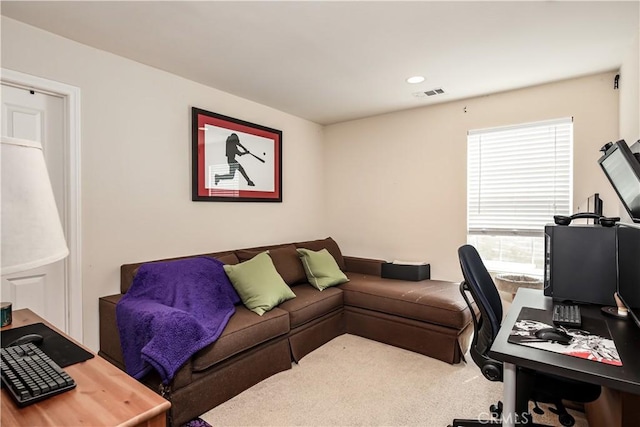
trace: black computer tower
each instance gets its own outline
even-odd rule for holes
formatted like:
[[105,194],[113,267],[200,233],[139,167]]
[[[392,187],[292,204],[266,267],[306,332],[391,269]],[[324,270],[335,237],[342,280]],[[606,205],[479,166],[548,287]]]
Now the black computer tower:
[[618,228],[618,292],[620,297],[629,310],[629,314],[640,328],[640,225],[631,226],[629,225],[620,225]]
[[557,301],[569,301],[602,305],[616,305],[613,296],[617,288],[617,243],[616,239],[617,227],[604,227],[600,225],[584,224],[586,225],[546,225],[545,230],[545,255],[544,294],[552,297]]

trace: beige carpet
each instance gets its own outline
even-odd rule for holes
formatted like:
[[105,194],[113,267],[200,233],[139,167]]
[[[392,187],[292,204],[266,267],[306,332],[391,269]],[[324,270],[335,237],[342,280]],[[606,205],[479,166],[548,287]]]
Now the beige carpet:
[[[404,426],[445,427],[455,418],[489,418],[488,407],[501,398],[502,383],[492,383],[484,378],[474,363],[452,365],[412,352],[352,335],[345,334],[335,339],[306,356],[290,370],[275,375],[203,415],[202,419],[214,426]],[[544,418],[536,417],[535,421],[557,426],[557,417],[547,411]],[[576,426],[584,427],[588,425],[582,413],[571,411],[576,419]]]

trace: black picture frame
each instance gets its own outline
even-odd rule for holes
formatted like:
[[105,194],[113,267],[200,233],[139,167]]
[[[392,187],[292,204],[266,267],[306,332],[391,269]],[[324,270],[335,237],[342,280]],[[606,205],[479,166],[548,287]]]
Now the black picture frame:
[[214,202],[282,202],[282,131],[231,117],[192,107],[192,200]]

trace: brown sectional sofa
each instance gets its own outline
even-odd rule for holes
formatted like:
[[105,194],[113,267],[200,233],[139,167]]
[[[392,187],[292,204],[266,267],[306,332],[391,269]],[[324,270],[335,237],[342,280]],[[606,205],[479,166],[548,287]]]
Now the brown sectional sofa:
[[[297,362],[310,352],[341,334],[350,333],[413,351],[451,363],[458,363],[467,347],[473,332],[470,312],[460,294],[456,283],[432,280],[414,282],[380,278],[383,261],[343,256],[333,238],[207,254],[229,265],[244,261],[265,250],[269,250],[275,267],[297,296],[260,316],[240,304],[217,341],[195,354],[178,371],[169,385],[163,385],[158,374],[148,374],[142,381],[172,402],[168,420],[171,425],[180,425],[220,404],[274,374],[291,368],[291,361]],[[116,304],[128,289],[141,262],[121,266],[121,294],[101,297],[99,303],[100,327],[100,355],[118,367],[125,369],[116,320]],[[326,248],[349,278],[349,282],[320,291],[308,284],[295,248],[318,250]]]

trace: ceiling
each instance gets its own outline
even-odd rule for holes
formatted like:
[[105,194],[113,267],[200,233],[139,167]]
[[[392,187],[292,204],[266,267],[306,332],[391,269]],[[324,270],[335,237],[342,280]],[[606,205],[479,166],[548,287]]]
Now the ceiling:
[[[618,69],[638,31],[640,18],[639,2],[513,1],[508,2],[360,1],[231,1],[57,2],[3,1],[0,12],[4,15],[87,45],[95,47],[321,124],[329,124],[384,113],[530,86],[563,79]],[[446,93],[431,97],[414,94],[441,87]],[[412,75],[423,75],[427,80],[412,86],[404,80]]]

